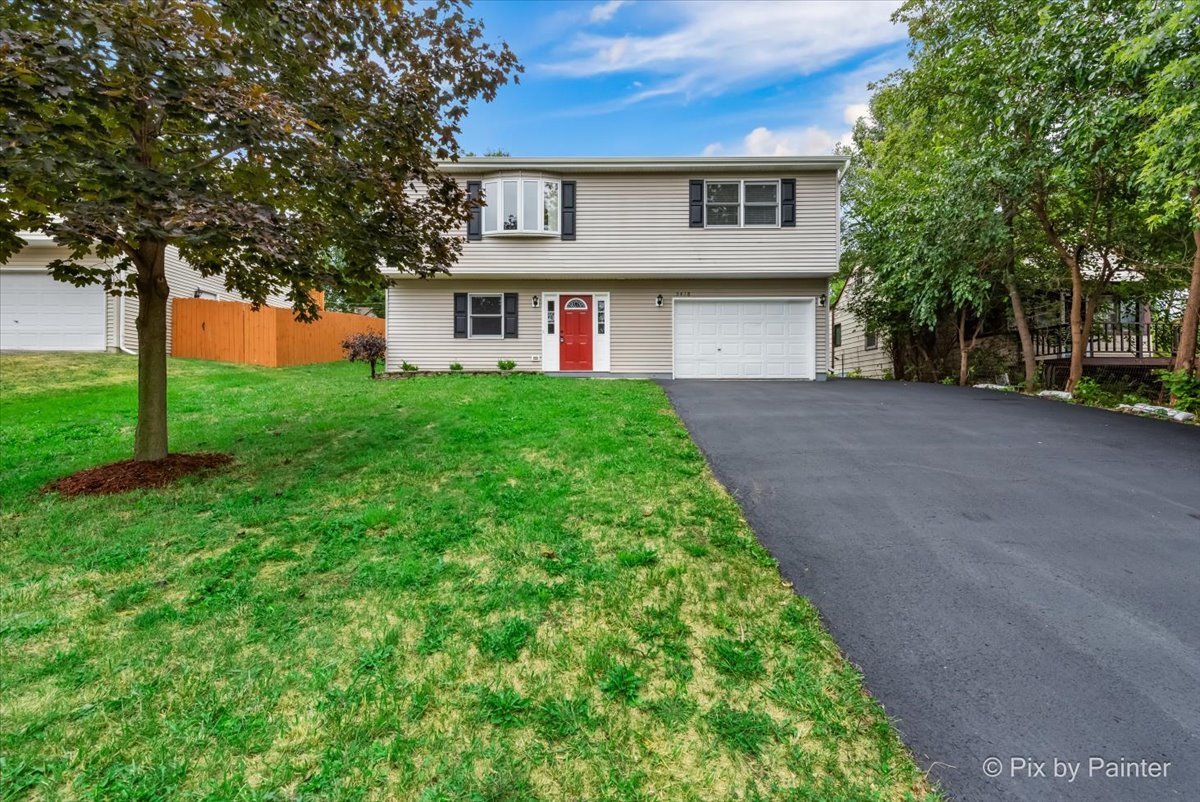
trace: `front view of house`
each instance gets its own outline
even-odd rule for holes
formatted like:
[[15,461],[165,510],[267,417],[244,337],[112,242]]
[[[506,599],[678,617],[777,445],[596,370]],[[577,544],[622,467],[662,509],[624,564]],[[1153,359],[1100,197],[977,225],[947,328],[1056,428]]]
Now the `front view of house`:
[[846,160],[833,157],[715,157],[709,158],[470,158],[442,166],[485,203],[459,234],[467,240],[453,275],[421,279],[393,271],[387,299],[388,370],[398,371],[404,361],[427,370],[445,370],[455,362],[470,370],[496,370],[498,360],[512,360],[521,371],[672,375],[677,378],[820,379],[827,375],[827,299],[829,279],[839,267],[838,178]]

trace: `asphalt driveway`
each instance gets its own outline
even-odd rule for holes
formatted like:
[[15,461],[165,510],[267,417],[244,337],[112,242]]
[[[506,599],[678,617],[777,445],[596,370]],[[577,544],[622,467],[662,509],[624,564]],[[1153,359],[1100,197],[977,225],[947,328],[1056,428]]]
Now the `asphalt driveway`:
[[[885,706],[915,754],[952,799],[1200,799],[1200,429],[997,392],[929,385],[843,380],[824,383],[663,381],[673,403],[722,482],[738,497],[752,526],[798,590],[818,605],[837,641],[865,674],[868,687]],[[1091,760],[1116,761],[1123,777],[1106,776],[1112,769]],[[1141,778],[1127,776],[1136,761]]]

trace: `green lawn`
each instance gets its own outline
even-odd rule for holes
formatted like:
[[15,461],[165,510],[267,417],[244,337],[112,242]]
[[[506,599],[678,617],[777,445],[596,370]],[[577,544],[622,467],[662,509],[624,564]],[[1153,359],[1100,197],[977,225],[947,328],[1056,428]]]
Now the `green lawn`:
[[450,376],[370,383],[361,364],[271,370],[180,360],[171,365],[172,449],[229,451],[238,460],[232,470],[126,496],[65,499],[38,493],[43,483],[74,470],[127,457],[132,443],[135,363],[126,356],[0,356],[0,797],[139,799],[718,799],[889,800],[934,798],[928,784],[807,603],[795,597],[708,469],[657,385],[641,382]]

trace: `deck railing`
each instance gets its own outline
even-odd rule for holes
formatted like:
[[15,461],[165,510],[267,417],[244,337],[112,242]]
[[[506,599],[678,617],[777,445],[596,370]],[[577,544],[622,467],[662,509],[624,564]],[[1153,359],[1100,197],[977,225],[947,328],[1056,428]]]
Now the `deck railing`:
[[[1170,357],[1178,347],[1181,328],[1177,325],[1158,323],[1119,323],[1105,322],[1093,324],[1086,346],[1085,356],[1115,356],[1141,358]],[[1036,356],[1046,358],[1070,357],[1072,349],[1071,335],[1069,323],[1035,328],[1032,332]]]

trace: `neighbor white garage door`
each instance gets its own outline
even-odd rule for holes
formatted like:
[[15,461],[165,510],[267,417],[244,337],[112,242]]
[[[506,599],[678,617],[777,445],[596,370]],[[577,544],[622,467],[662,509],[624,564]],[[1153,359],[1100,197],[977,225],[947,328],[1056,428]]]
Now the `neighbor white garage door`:
[[0,271],[0,350],[60,350],[81,351],[104,350],[106,298],[102,287],[98,285],[79,287],[53,280],[48,273]]
[[815,304],[813,299],[722,299],[705,300],[676,299],[674,305],[674,374],[676,378],[772,378],[815,379]]

